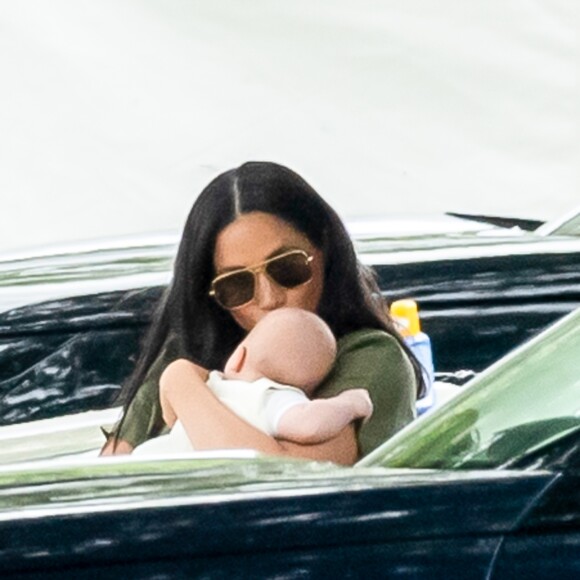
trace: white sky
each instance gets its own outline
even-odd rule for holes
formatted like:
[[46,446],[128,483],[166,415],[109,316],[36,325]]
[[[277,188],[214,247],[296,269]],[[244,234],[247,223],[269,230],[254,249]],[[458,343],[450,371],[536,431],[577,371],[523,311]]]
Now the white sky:
[[557,216],[580,203],[580,4],[575,0],[496,1],[262,0],[0,0],[0,250],[66,240],[180,228],[195,197],[215,174],[252,158],[281,161],[304,175],[344,217],[395,213],[456,211],[546,219]]

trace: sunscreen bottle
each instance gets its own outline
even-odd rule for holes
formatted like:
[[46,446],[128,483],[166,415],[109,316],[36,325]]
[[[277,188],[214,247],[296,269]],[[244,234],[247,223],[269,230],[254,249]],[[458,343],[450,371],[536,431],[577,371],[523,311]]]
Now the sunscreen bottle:
[[390,309],[390,313],[394,320],[400,333],[411,350],[421,364],[426,388],[426,395],[417,401],[417,413],[421,415],[435,404],[435,400],[433,387],[434,379],[434,369],[431,342],[429,336],[421,331],[420,323],[417,305],[416,301],[409,299],[403,299],[392,302]]

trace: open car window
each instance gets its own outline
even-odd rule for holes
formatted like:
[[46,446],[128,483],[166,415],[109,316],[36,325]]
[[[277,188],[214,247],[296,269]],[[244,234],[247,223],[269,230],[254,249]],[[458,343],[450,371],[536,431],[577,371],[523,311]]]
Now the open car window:
[[[529,342],[499,364],[495,365],[475,379],[465,391],[444,407],[412,425],[363,460],[359,464],[392,467],[456,469],[496,468],[511,464],[542,447],[576,432],[580,434],[580,374],[578,370],[578,354],[580,350],[580,311],[575,311],[540,337]],[[414,437],[415,431],[420,431],[420,436]]]

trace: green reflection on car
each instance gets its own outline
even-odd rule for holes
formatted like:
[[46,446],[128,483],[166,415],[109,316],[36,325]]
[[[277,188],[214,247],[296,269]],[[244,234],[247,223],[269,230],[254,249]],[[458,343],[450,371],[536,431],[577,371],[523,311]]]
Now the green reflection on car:
[[580,309],[561,320],[548,331],[519,348],[476,378],[454,399],[446,405],[412,424],[359,463],[363,466],[454,469],[497,468],[511,464],[539,448],[580,429],[580,375],[578,363],[580,350]]

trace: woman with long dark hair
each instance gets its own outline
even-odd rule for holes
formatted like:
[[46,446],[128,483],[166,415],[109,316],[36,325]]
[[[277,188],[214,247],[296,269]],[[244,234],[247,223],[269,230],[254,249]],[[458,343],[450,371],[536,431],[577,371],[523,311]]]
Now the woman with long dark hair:
[[[420,366],[392,325],[371,272],[357,260],[350,237],[336,213],[304,179],[286,167],[271,162],[251,162],[217,176],[196,199],[186,222],[175,262],[173,279],[160,303],[133,374],[121,390],[125,412],[102,453],[129,453],[136,445],[161,433],[165,427],[162,411],[178,415],[196,449],[227,448],[252,448],[266,453],[283,454],[350,463],[369,452],[413,418],[416,398],[424,389]],[[320,445],[305,446],[274,440],[237,417],[211,394],[203,381],[204,369],[221,369],[238,342],[268,311],[288,305],[316,312],[327,322],[339,342],[336,366],[316,393],[320,397],[329,397],[349,388],[367,388],[376,410],[369,421],[357,429],[353,425],[335,439]]]

